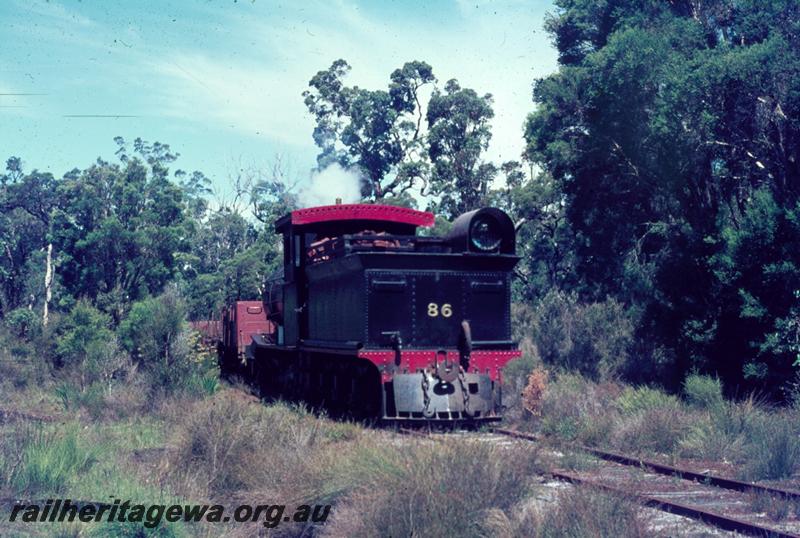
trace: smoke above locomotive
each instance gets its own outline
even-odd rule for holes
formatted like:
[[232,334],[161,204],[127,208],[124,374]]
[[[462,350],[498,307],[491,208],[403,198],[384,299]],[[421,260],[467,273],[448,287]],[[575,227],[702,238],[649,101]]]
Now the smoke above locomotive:
[[267,396],[301,400],[339,414],[390,421],[483,421],[500,419],[502,408],[501,371],[506,362],[521,355],[511,337],[510,308],[510,275],[519,258],[515,254],[515,231],[511,219],[498,208],[483,208],[459,216],[446,237],[417,236],[417,228],[433,226],[434,214],[396,206],[365,204],[341,204],[295,210],[276,221],[275,232],[282,235],[284,259],[282,269],[268,279],[263,303],[234,304],[225,312],[222,367],[246,377]]

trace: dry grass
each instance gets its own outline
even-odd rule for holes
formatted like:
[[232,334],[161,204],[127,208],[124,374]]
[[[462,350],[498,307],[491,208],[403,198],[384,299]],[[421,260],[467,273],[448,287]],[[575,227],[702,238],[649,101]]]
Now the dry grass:
[[609,412],[616,397],[622,389],[617,384],[609,382],[599,383],[590,382],[578,375],[570,374],[560,374],[550,383],[541,402],[541,416],[534,425],[543,433],[587,444],[594,444],[605,442],[613,430],[613,417]]
[[504,538],[526,537],[531,538],[566,538],[649,537],[654,535],[646,518],[638,504],[627,498],[603,494],[587,489],[578,487],[564,491],[556,497],[555,502],[537,509],[522,507],[511,517],[497,511],[489,512],[483,524],[483,536],[492,536]]
[[530,480],[541,470],[538,455],[527,446],[515,448],[503,448],[483,442],[450,439],[443,443],[417,442],[402,446],[370,446],[348,462],[350,470],[345,479],[352,488],[337,508],[334,518],[325,529],[325,536],[484,536],[486,514],[499,513],[512,517],[520,501],[530,492]]
[[[453,534],[478,537],[487,511],[496,509],[509,514],[528,493],[530,480],[541,469],[538,454],[528,446],[511,448],[454,437],[439,443],[408,438],[401,441],[383,431],[365,430],[355,425],[328,421],[297,408],[281,404],[266,406],[229,390],[193,406],[172,439],[176,449],[169,459],[169,481],[183,496],[229,503],[268,499],[288,504],[335,504],[329,522],[312,530],[303,525],[285,524],[271,531],[285,537],[320,532],[328,536],[439,536]],[[250,535],[256,529],[240,525],[233,535]]]
[[314,502],[324,497],[322,486],[325,452],[336,453],[336,445],[350,442],[362,434],[355,425],[322,420],[300,408],[279,404],[268,407],[234,390],[226,390],[209,399],[193,403],[185,414],[172,417],[173,422],[181,424],[172,441],[176,448],[169,461],[169,473],[185,492],[202,498],[225,499],[243,492],[259,491],[266,498],[281,499],[286,502]]
[[758,513],[764,513],[771,521],[779,522],[784,520],[791,515],[791,513],[797,509],[796,503],[789,499],[782,496],[773,496],[768,493],[758,492],[756,493],[751,493],[749,504],[751,509]]
[[547,371],[542,368],[537,368],[532,371],[528,377],[527,384],[522,393],[522,405],[533,417],[540,417],[542,413],[543,402],[547,386],[547,381],[548,375]]
[[535,430],[562,439],[638,453],[665,455],[672,459],[682,457],[728,461],[739,464],[741,475],[752,480],[789,478],[800,468],[800,413],[791,409],[774,409],[752,396],[740,401],[731,401],[723,399],[721,383],[714,378],[692,374],[684,385],[685,400],[655,388],[625,386],[612,382],[595,382],[578,375],[562,373],[549,380],[544,388],[540,376],[531,374],[534,381],[529,388],[531,405],[539,415],[528,414],[529,420],[519,422],[518,427]]

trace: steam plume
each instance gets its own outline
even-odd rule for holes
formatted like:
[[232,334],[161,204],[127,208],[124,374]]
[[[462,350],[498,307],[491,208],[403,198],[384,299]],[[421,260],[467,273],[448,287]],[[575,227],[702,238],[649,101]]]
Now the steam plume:
[[341,198],[343,203],[357,203],[361,199],[360,188],[360,178],[357,173],[343,168],[339,164],[335,163],[330,165],[323,170],[312,174],[308,186],[299,192],[299,200],[302,207],[309,207],[323,205],[331,205],[335,203],[336,198]]

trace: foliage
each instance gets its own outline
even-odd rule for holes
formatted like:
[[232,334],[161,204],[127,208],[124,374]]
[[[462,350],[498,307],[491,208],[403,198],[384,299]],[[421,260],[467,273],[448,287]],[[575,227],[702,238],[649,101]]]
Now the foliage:
[[187,383],[191,383],[192,375],[202,366],[197,363],[198,358],[192,349],[191,334],[186,323],[187,306],[175,288],[172,287],[159,296],[134,303],[128,316],[120,325],[118,331],[121,343],[139,365],[151,375],[156,390],[174,391],[185,387]]
[[6,174],[0,175],[0,242],[3,246],[4,254],[0,259],[0,315],[6,314],[16,308],[24,306],[32,307],[39,304],[43,298],[44,268],[41,262],[41,251],[47,243],[52,210],[57,205],[56,182],[51,174],[35,171],[25,174],[20,158],[12,157],[6,161]]
[[443,92],[435,88],[430,98],[426,117],[429,128],[427,139],[429,156],[433,165],[430,181],[432,195],[440,199],[433,207],[436,212],[453,218],[469,210],[484,206],[497,170],[494,164],[482,162],[481,155],[487,148],[491,135],[489,122],[494,115],[491,94],[480,96],[472,89],[463,88],[453,79],[447,82]]
[[527,157],[551,176],[564,200],[565,227],[574,233],[573,250],[565,257],[576,272],[562,283],[588,301],[611,296],[637,311],[637,336],[645,355],[658,349],[671,360],[672,388],[676,388],[691,369],[718,373],[727,387],[761,388],[779,396],[785,380],[791,378],[796,351],[797,306],[793,296],[798,278],[797,213],[800,179],[798,166],[800,59],[797,31],[800,13],[796,3],[779,0],[764,2],[654,2],[559,0],[546,26],[559,51],[559,71],[535,82],[533,95],[538,107],[526,122]]
[[491,95],[480,96],[473,90],[461,87],[455,79],[447,82],[443,91],[434,88],[425,107],[423,91],[436,82],[431,65],[420,61],[410,61],[391,73],[388,90],[369,90],[345,85],[344,78],[352,67],[344,60],[338,59],[327,70],[319,71],[309,82],[310,89],[303,93],[305,105],[315,118],[314,140],[321,150],[316,161],[320,170],[335,162],[347,169],[357,169],[362,175],[361,193],[365,199],[384,200],[403,199],[412,188],[419,188],[422,195],[433,195],[439,213],[449,218],[480,206],[487,196],[490,184],[497,167],[480,159],[491,136],[488,122],[493,116]]
[[517,250],[522,259],[516,269],[516,288],[521,299],[538,303],[549,291],[569,289],[575,285],[574,256],[574,237],[566,216],[566,199],[559,185],[546,173],[530,177],[523,171],[521,163],[513,161],[502,164],[502,168],[509,190],[505,195],[493,197],[492,203],[509,211],[517,220]]
[[729,302],[722,310],[719,331],[727,339],[739,345],[744,354],[743,364],[737,364],[742,371],[734,373],[750,380],[755,387],[771,389],[778,387],[786,388],[786,382],[798,368],[796,363],[800,308],[796,297],[800,272],[800,200],[792,209],[782,208],[769,190],[761,188],[754,193],[747,208],[737,223],[730,222],[722,230],[721,251],[712,258],[712,265]]
[[169,152],[169,146],[156,143],[151,146],[137,138],[137,152],[145,161],[121,153],[122,166],[101,161],[86,170],[69,174],[59,183],[60,206],[53,216],[53,232],[56,250],[59,254],[58,273],[62,285],[71,295],[87,297],[104,304],[118,324],[130,302],[161,291],[167,282],[177,276],[176,253],[187,251],[192,224],[187,213],[186,200],[181,187],[168,179],[166,165],[178,157]]
[[211,319],[219,315],[222,306],[236,300],[249,300],[260,299],[266,279],[276,268],[280,260],[276,249],[266,241],[268,232],[259,234],[253,224],[240,215],[229,211],[212,213],[197,234],[190,257],[186,260],[181,287],[188,304],[189,319]]
[[[317,161],[320,170],[337,161],[343,168],[358,167],[363,173],[362,193],[364,197],[382,198],[388,195],[397,195],[413,186],[425,165],[419,162],[422,109],[419,99],[419,89],[435,80],[430,66],[423,62],[409,62],[392,73],[389,89],[372,91],[344,85],[343,79],[352,67],[345,61],[339,58],[327,70],[318,72],[309,82],[311,89],[303,93],[305,104],[315,118],[314,141],[322,149]],[[395,172],[394,180],[384,181],[389,172]]]
[[758,435],[761,423],[770,419],[767,410],[752,397],[740,402],[730,402],[712,399],[710,406],[703,408],[704,413],[699,416],[695,415],[691,428],[681,443],[681,450],[688,455],[731,461],[742,461],[746,456],[748,447]]
[[57,342],[55,350],[56,364],[78,378],[81,391],[93,382],[109,384],[115,371],[120,368],[124,359],[118,349],[116,336],[110,328],[111,322],[110,316],[98,310],[87,301],[81,299],[67,315],[63,317],[57,328]]
[[26,308],[17,308],[7,314],[4,321],[7,328],[16,336],[20,338],[28,338],[39,328],[40,322],[39,316],[31,310]]
[[678,402],[674,396],[668,395],[662,391],[648,387],[643,386],[634,388],[630,387],[626,387],[616,400],[615,405],[623,415],[629,416],[648,412],[654,409],[669,407],[676,407]]
[[189,396],[206,396],[214,394],[219,388],[219,370],[215,351],[204,346],[199,333],[190,329],[186,323],[186,304],[174,288],[170,288],[160,296],[133,304],[130,315],[120,326],[118,331],[124,345],[149,379],[149,390],[154,394],[179,392]]
[[701,408],[715,410],[724,404],[721,381],[717,378],[695,374],[691,374],[684,379],[683,390],[686,400],[691,404]]
[[542,433],[587,444],[592,444],[608,441],[614,426],[613,402],[620,392],[619,386],[613,383],[606,382],[598,384],[576,374],[561,373],[556,375],[549,383],[541,401],[541,414],[534,425]]
[[537,307],[534,340],[540,355],[545,364],[577,371],[595,378],[610,378],[623,373],[628,365],[629,350],[633,340],[633,324],[622,305],[611,297],[600,303],[580,304],[575,296],[553,291],[544,297]]

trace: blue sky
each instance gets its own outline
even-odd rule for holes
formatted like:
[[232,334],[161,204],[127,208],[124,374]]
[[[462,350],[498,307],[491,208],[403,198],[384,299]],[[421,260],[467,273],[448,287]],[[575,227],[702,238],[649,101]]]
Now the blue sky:
[[311,137],[313,122],[300,97],[312,75],[342,57],[352,65],[349,83],[373,89],[386,88],[390,72],[410,59],[430,62],[441,87],[449,78],[457,78],[463,86],[494,95],[493,138],[488,157],[498,161],[518,158],[523,146],[521,123],[532,108],[531,82],[556,69],[556,53],[542,27],[550,1],[357,2],[350,0],[307,2],[251,0],[201,1],[88,1],[4,0],[0,2],[0,157],[21,156],[27,167],[48,171],[59,177],[73,167],[85,168],[98,157],[114,158],[113,136],[165,142],[182,155],[174,167],[206,172],[220,193],[229,192],[229,178],[240,169],[268,170],[278,157],[293,178],[307,178],[317,152]]

